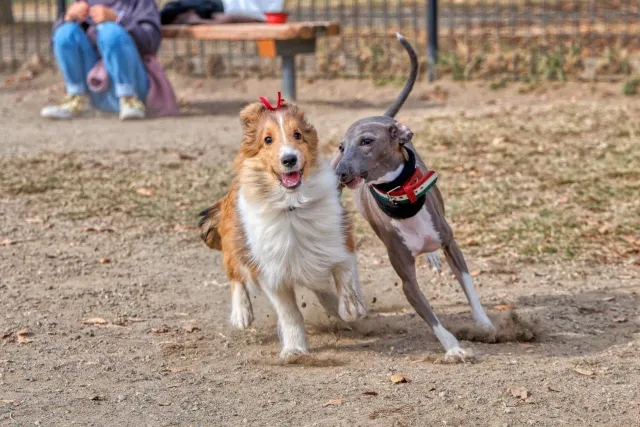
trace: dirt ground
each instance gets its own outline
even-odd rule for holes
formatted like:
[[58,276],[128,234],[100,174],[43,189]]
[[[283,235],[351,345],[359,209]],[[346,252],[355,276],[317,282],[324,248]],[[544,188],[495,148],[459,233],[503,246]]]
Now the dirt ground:
[[[275,96],[278,81],[201,81],[173,76],[185,117],[124,124],[109,116],[64,123],[43,121],[36,115],[42,105],[60,96],[62,88],[53,74],[0,90],[0,347],[0,426],[90,426],[631,426],[640,424],[640,99],[621,96],[620,84],[513,84],[494,92],[486,83],[419,85],[398,118],[413,128],[422,157],[438,172],[450,219],[474,276],[480,296],[491,317],[506,325],[513,312],[533,325],[535,336],[500,335],[499,343],[462,341],[477,356],[472,364],[440,364],[443,351],[434,335],[410,308],[380,244],[361,220],[357,221],[360,275],[370,314],[348,331],[327,318],[308,291],[298,294],[308,329],[311,356],[285,364],[279,362],[274,314],[263,296],[253,295],[256,320],[249,331],[235,331],[229,325],[230,295],[218,253],[206,250],[194,228],[198,212],[222,194],[230,183],[229,168],[239,142],[238,109],[260,95]],[[394,84],[378,87],[362,81],[318,81],[300,83],[299,98],[330,153],[352,120],[381,112],[400,88]],[[448,271],[437,277],[422,262],[418,268],[422,287],[446,326],[466,339],[470,312],[460,288]],[[392,383],[394,373],[406,377],[407,383]]]

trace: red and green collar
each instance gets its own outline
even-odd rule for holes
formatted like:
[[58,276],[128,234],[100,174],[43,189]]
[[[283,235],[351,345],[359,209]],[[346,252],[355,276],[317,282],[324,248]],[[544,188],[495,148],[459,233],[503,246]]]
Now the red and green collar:
[[436,184],[438,176],[435,171],[430,170],[423,173],[417,164],[414,152],[405,147],[408,157],[399,176],[390,182],[386,183],[371,185],[370,190],[380,208],[388,215],[394,218],[408,218],[414,216],[421,209],[424,204],[426,193]]

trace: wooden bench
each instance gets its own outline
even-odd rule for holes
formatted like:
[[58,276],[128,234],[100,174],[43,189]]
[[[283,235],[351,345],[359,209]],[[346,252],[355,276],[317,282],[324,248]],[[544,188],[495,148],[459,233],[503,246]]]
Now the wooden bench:
[[340,34],[340,27],[338,23],[324,22],[294,22],[283,24],[271,25],[259,23],[246,24],[186,25],[164,25],[162,29],[163,39],[183,39],[217,41],[256,41],[258,45],[258,52],[260,57],[273,57],[280,56],[282,61],[282,91],[285,99],[296,101],[296,86],[295,55],[315,53],[316,49],[316,38],[322,35],[331,36]]

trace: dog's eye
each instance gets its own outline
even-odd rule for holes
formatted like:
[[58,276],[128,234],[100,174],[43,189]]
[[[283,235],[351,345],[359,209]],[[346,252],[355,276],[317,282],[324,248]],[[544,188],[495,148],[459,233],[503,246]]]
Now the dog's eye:
[[339,150],[342,154],[344,151],[344,145],[341,143],[339,146]]
[[361,140],[361,145],[370,145],[373,141],[373,139],[369,138],[365,138]]
[[264,142],[267,144],[271,144],[272,142],[272,138],[268,136],[268,138],[267,136],[264,140]]
[[302,137],[301,133],[297,132],[295,132],[294,135],[293,135],[296,140],[298,140],[302,139]]

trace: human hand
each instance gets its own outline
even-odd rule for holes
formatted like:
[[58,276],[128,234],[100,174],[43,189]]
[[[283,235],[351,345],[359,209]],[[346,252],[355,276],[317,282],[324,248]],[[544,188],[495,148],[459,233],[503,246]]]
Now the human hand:
[[118,13],[114,10],[106,6],[102,5],[95,5],[90,8],[89,14],[94,22],[98,24],[109,21],[115,22],[118,18]]
[[84,2],[73,2],[69,7],[63,19],[68,22],[70,21],[83,20],[88,16],[89,12],[89,7],[88,3]]

